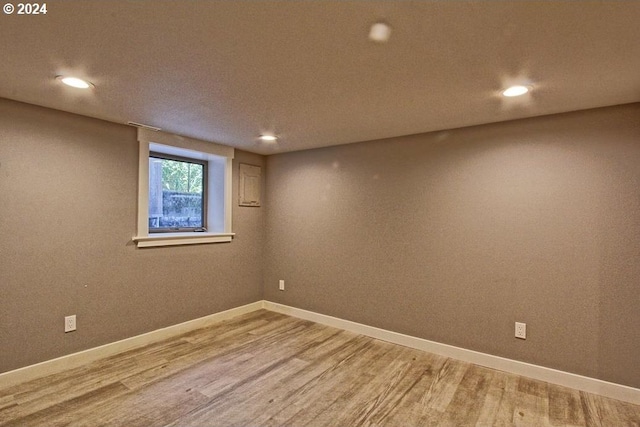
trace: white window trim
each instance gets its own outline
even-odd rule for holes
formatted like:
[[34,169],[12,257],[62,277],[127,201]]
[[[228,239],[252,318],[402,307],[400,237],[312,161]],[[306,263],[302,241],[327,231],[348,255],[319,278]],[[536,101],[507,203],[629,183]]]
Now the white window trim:
[[[234,156],[234,148],[213,143],[166,133],[139,128],[138,133],[139,148],[138,185],[138,210],[137,235],[132,238],[139,248],[147,247],[181,245],[212,243],[230,242],[234,235],[232,231],[232,163]],[[154,151],[202,160],[210,160],[224,158],[225,163],[224,172],[224,226],[222,232],[187,232],[165,233],[149,233],[148,223],[149,201],[149,151]],[[216,214],[214,209],[208,209],[208,224],[212,223]],[[214,185],[209,185],[209,201],[213,200],[212,193],[215,187]],[[214,174],[210,173],[210,183]]]

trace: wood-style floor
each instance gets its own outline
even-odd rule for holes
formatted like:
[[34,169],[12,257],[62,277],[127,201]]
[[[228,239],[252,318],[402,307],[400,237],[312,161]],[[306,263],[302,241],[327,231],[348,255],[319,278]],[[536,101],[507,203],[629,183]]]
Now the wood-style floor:
[[271,312],[260,310],[228,321],[61,373],[0,390],[0,425],[6,426],[392,426],[640,426],[640,406],[633,405],[411,349]]

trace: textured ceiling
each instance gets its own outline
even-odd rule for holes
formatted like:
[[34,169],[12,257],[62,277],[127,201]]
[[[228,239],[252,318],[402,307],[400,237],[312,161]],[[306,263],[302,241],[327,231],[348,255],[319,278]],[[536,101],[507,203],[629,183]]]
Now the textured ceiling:
[[[208,140],[263,154],[299,150],[640,101],[640,1],[310,1],[98,1],[47,1],[48,13],[40,16],[0,15],[0,96],[121,123],[133,121],[156,126],[166,131]],[[381,19],[392,26],[391,39],[385,45],[369,41],[367,37],[370,25]],[[85,92],[62,86],[54,77],[60,74],[72,74],[93,81],[95,89]],[[524,97],[507,100],[498,94],[502,88],[515,82],[533,85],[533,91]],[[281,138],[276,144],[259,142],[257,136],[262,132],[273,132]]]

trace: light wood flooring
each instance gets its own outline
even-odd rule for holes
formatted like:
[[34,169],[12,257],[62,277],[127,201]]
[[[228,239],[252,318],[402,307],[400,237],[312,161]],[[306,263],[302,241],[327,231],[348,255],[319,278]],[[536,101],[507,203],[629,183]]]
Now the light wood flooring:
[[82,367],[0,390],[0,426],[373,426],[640,426],[640,406],[633,405],[411,349],[264,310],[260,310],[216,325],[92,363]]

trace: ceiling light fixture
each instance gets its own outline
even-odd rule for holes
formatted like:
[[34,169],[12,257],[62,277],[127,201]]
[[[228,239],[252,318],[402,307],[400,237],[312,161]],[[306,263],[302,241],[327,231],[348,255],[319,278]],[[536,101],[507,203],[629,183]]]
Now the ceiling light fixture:
[[66,85],[76,88],[83,89],[87,89],[95,86],[91,83],[82,79],[74,77],[56,76],[56,78]]
[[369,34],[369,39],[375,42],[383,43],[388,41],[390,37],[391,31],[391,27],[387,24],[383,22],[377,22],[371,26]]
[[520,96],[525,94],[530,91],[529,87],[524,86],[520,85],[515,85],[517,86],[512,86],[506,89],[502,92],[502,95],[508,97],[515,97]]
[[266,142],[273,142],[277,140],[277,137],[273,135],[263,134],[259,136],[259,139]]

